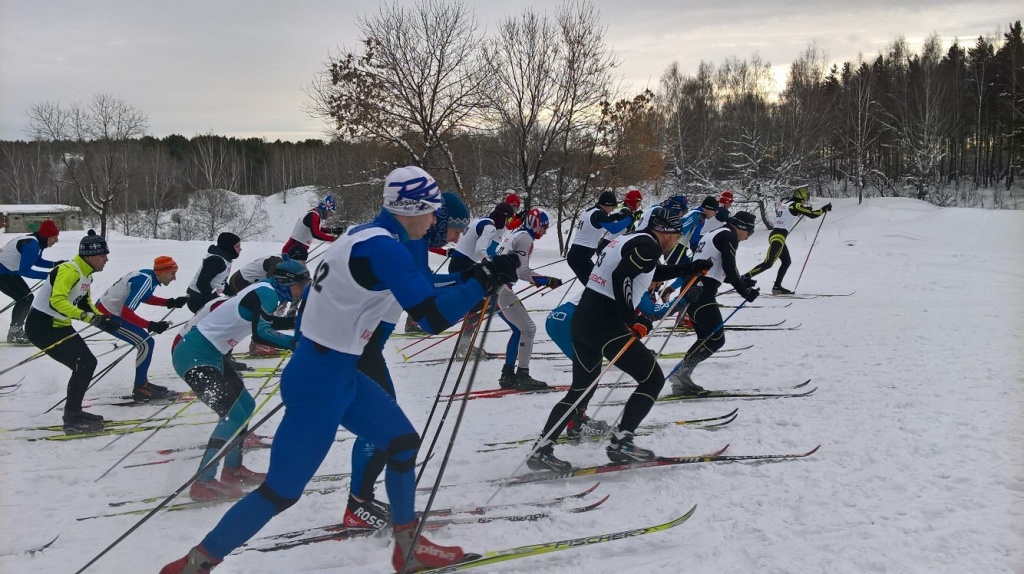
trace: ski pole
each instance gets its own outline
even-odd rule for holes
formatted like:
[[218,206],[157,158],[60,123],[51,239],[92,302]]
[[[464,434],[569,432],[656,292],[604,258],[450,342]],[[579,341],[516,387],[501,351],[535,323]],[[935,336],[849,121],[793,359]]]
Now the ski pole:
[[565,285],[566,288],[560,300],[555,306],[556,308],[561,305],[568,294],[572,285],[579,279],[574,275],[573,277],[567,285]]
[[[445,454],[441,461],[436,479],[429,496],[411,543],[409,553],[405,555],[402,567],[399,572],[404,574],[411,556],[415,552],[416,544],[421,535],[426,523],[427,518],[440,486],[442,479],[455,444],[466,409],[481,359],[478,354],[473,363],[473,367],[466,385],[459,411],[453,426]],[[494,314],[490,313],[487,318],[481,339],[481,348],[484,345]],[[467,363],[463,363],[464,372]],[[439,424],[438,435],[441,430]]]
[[[87,392],[102,378],[107,374],[120,362],[125,358],[137,347],[133,343],[124,353],[108,365],[92,378],[85,392]],[[43,414],[49,413],[54,409],[62,404],[66,401],[66,396],[60,400],[45,411]],[[139,344],[153,338],[153,333],[149,333]],[[183,321],[168,328],[168,330],[185,324],[188,321]],[[166,318],[173,310],[170,310],[164,317]],[[94,333],[94,335],[100,333]]]
[[[94,480],[94,483],[99,481],[106,476],[160,431],[168,425],[174,419],[187,409],[196,401],[195,396],[185,403],[185,405],[155,429],[136,445],[115,462],[115,463]],[[140,425],[150,420],[164,410],[177,403],[180,399],[180,395],[174,401],[170,402],[144,421],[137,424],[136,428]],[[101,449],[102,450],[110,446],[120,438],[127,435],[127,433],[120,435]]]
[[[468,363],[469,355],[461,363],[461,367],[452,388],[451,395],[442,414],[430,445],[427,450],[425,456],[429,457],[433,455],[433,450],[439,437],[440,432],[444,425],[450,410],[452,402],[457,392]],[[427,422],[424,426],[424,434],[428,428],[441,396],[444,384],[457,355],[458,346],[456,345],[448,364],[442,384],[439,388],[435,402],[428,417]],[[470,342],[470,348],[474,347],[477,336],[483,323],[479,323],[473,327]],[[485,301],[481,313],[488,312],[491,298],[489,296]],[[415,480],[417,485],[422,477],[424,466]],[[486,324],[489,326],[493,313],[487,315]],[[481,359],[479,353],[475,360]]]
[[812,252],[816,242],[818,235],[826,217],[829,212],[827,210],[824,215],[822,215],[820,223],[808,252],[794,288],[794,292],[796,292],[810,256]]
[[[407,356],[402,354],[404,361],[407,361],[431,348],[440,344],[455,336],[463,332],[461,331],[456,331],[433,343],[429,346]],[[538,290],[525,296],[520,299],[510,307],[521,303],[528,298],[542,291],[545,288],[541,287]],[[516,293],[517,295],[523,291],[532,287],[531,285]],[[493,307],[491,312],[493,315]]]
[[565,261],[565,258],[563,258],[534,268],[534,270],[537,270],[545,268]]
[[226,443],[216,455],[190,478],[143,517],[87,563],[74,574],[81,574],[140,527],[168,504],[182,492],[193,484],[203,473],[216,464],[234,448],[240,444],[246,436],[262,425],[273,416],[283,407],[283,403],[280,403],[249,429],[245,434],[236,433],[234,437]]
[[42,285],[44,280],[39,280],[30,288],[29,292],[22,296],[14,300],[9,304],[2,309],[0,309],[0,314],[13,307],[21,301],[28,297]]
[[[51,350],[75,336],[79,335],[92,326],[90,325],[80,330],[70,334],[54,343],[44,348],[27,358],[12,366],[0,371],[0,376],[9,372],[20,366],[39,358],[47,353],[47,351]],[[97,331],[82,338],[87,339],[102,333],[104,331]]]
[[[433,339],[435,337],[429,336],[418,337],[415,341],[403,347],[397,349],[400,353],[427,340]],[[518,295],[533,287],[533,285],[528,285],[514,294]],[[448,339],[461,331],[457,331],[445,336],[444,339]],[[452,326],[456,326],[465,321],[465,317],[452,325]]]
[[634,335],[630,335],[628,340],[620,350],[604,368],[598,376],[581,394],[552,428],[539,439],[530,450],[528,456],[520,462],[513,472],[504,480],[500,482],[498,488],[485,503],[489,504],[500,491],[505,487],[509,480],[516,476],[524,464],[537,452],[535,448],[551,438],[552,433],[568,419],[583,400],[596,389],[600,382],[608,372],[617,362],[637,339]]
[[[689,290],[696,282],[700,278],[706,275],[706,270],[701,273],[696,274],[687,282],[671,305],[669,309],[653,327],[641,343],[646,342],[668,317],[674,313],[675,309],[679,302],[685,300],[684,297]],[[622,372],[609,390],[605,397],[601,402],[602,404],[608,401],[612,392],[622,380],[626,373]],[[665,340],[655,356],[655,361],[661,355],[667,345],[667,343],[674,331],[670,331],[669,335]],[[679,314],[683,316],[688,308],[690,302],[686,302]],[[602,407],[599,405],[595,410],[592,416],[596,416]],[[619,416],[621,419],[621,412]]]
[[440,269],[444,267],[445,263],[447,263],[450,258],[450,255],[446,255],[444,259],[441,263],[437,268],[433,270],[433,273],[436,274],[440,271]]

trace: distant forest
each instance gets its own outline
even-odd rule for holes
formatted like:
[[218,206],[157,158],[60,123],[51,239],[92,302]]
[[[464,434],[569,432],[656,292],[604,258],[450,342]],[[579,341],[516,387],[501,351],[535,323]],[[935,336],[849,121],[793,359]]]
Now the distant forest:
[[[262,197],[300,186],[318,186],[338,197],[343,221],[369,218],[378,207],[382,177],[396,165],[420,165],[482,212],[508,190],[517,190],[530,205],[548,208],[558,222],[573,218],[602,191],[635,186],[656,197],[679,192],[695,198],[729,189],[762,212],[796,185],[807,185],[820,197],[910,196],[941,205],[1017,208],[1024,151],[1024,41],[1020,20],[1008,25],[1001,37],[984,37],[946,47],[933,35],[917,52],[897,38],[882,53],[835,65],[812,43],[791,64],[785,86],[775,87],[769,61],[731,57],[720,63],[704,62],[690,75],[671,64],[654,89],[632,94],[617,92],[616,61],[598,14],[587,2],[569,2],[552,15],[526,10],[483,36],[467,4],[435,1],[408,7],[394,5],[359,21],[362,41],[356,51],[334,55],[306,86],[309,112],[322,120],[330,138],[291,142],[228,138],[215,135],[149,137],[147,113],[114,95],[96,93],[88,104],[39,103],[27,110],[26,141],[0,141],[0,203],[62,203],[80,206],[103,226],[130,226],[123,214],[158,213],[187,206],[199,191],[224,190]],[[121,229],[150,236],[162,235],[155,222],[146,229]],[[393,31],[419,27],[419,32],[398,38]]]

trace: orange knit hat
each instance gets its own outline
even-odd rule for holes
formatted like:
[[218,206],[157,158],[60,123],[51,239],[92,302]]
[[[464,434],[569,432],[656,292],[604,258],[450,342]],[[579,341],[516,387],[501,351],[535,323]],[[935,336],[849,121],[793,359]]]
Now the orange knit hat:
[[168,256],[159,256],[154,259],[153,272],[161,272],[174,271],[178,269],[178,266],[172,258]]

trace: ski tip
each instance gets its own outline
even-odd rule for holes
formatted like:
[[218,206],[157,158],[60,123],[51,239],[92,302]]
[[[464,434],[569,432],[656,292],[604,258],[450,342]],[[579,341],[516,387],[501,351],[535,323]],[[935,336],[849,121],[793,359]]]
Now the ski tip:
[[593,492],[599,487],[601,483],[597,482],[592,486],[581,493],[579,494],[582,496],[588,495]]
[[808,379],[802,383],[793,387],[794,389],[798,388],[802,388],[805,387],[811,383],[812,379],[808,378],[810,379]]
[[820,444],[815,447],[803,455],[804,456],[810,456],[816,453],[821,447],[821,445]]

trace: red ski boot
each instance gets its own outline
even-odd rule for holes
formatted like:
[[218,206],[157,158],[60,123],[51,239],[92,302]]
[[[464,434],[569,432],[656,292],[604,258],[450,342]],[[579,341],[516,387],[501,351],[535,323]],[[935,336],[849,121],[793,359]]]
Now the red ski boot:
[[237,467],[229,467],[225,466],[222,470],[220,480],[222,483],[239,488],[260,486],[266,478],[266,473],[259,473],[240,465]]
[[402,572],[403,563],[407,565],[404,572],[416,572],[427,569],[444,567],[455,564],[463,560],[466,556],[461,547],[453,546],[442,546],[429,541],[422,533],[417,541],[414,549],[406,564],[406,556],[410,551],[418,522],[415,520],[407,524],[394,527],[394,533],[395,545],[393,555],[393,566],[397,572]]
[[208,555],[201,544],[192,548],[187,555],[163,567],[159,574],[209,574],[212,569],[223,561],[220,559],[216,559]]
[[245,491],[235,486],[214,479],[207,481],[197,481],[190,486],[189,494],[193,501],[204,502],[224,501],[238,499],[246,495]]

